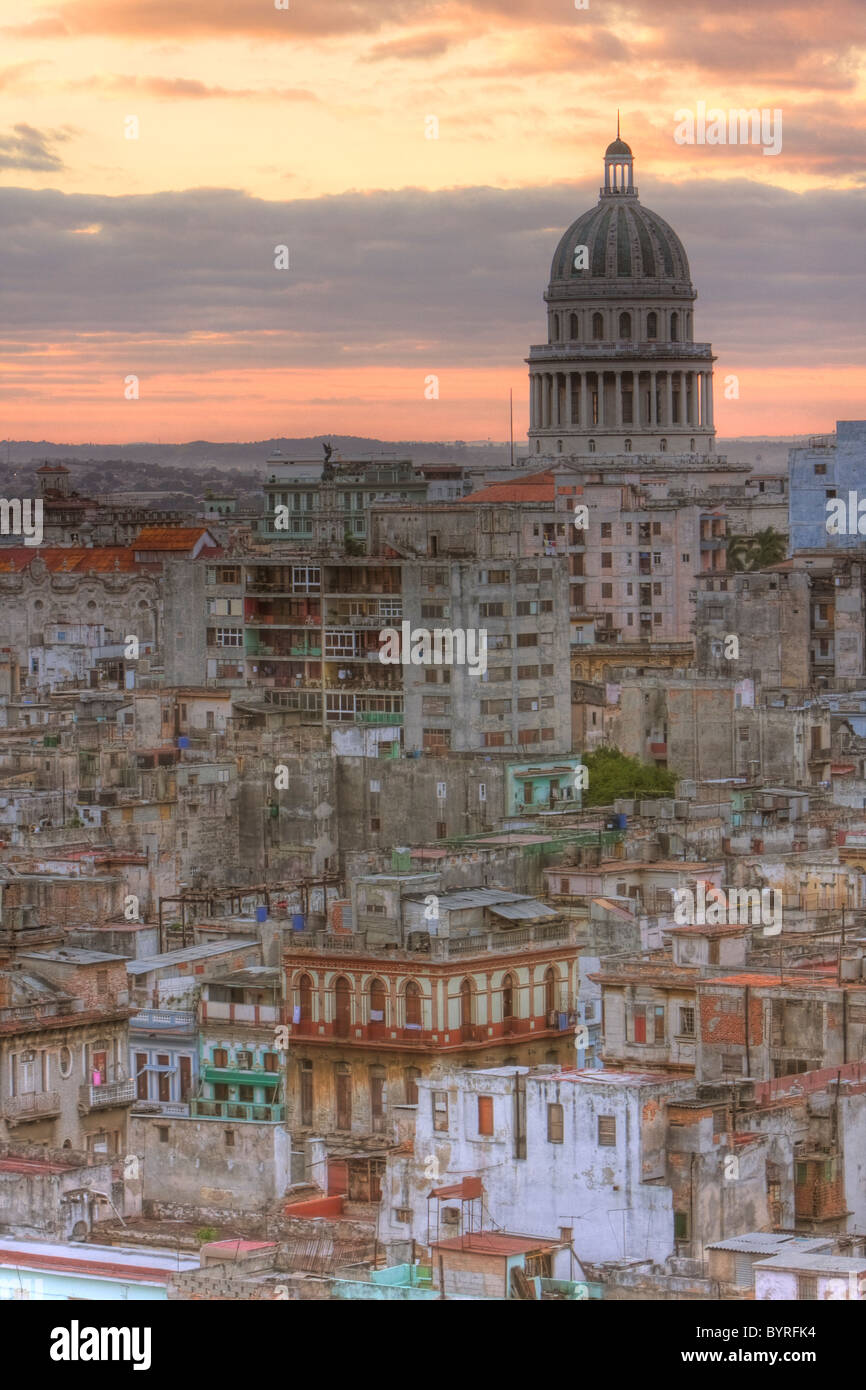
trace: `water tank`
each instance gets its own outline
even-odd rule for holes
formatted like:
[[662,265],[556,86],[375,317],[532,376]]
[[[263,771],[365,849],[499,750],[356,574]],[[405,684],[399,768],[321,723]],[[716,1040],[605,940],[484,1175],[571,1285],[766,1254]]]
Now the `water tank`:
[[268,910],[266,906],[257,906],[256,911],[256,921],[260,923],[265,922],[268,917]]

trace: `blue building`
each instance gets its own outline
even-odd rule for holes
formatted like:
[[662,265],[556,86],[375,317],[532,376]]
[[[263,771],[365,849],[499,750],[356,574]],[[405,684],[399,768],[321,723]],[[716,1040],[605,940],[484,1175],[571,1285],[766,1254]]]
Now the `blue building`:
[[[866,543],[866,421],[837,421],[836,436],[810,440],[808,445],[791,449],[789,453],[789,554],[805,549],[862,549]],[[848,510],[849,496],[854,491],[864,503],[863,533],[857,531],[857,517],[848,516],[848,526],[835,533],[827,531],[828,501],[842,500]]]

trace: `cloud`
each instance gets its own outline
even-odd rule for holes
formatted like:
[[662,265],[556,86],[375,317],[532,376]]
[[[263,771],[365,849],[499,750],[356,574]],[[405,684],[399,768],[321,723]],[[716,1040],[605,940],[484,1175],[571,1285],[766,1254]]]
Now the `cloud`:
[[[495,366],[520,364],[529,343],[544,340],[543,295],[559,234],[597,197],[597,181],[590,187],[363,192],[307,200],[265,201],[234,190],[212,189],[117,198],[7,188],[0,206],[0,279],[6,286],[3,329],[7,344],[40,348],[64,342],[94,364],[120,362],[126,371],[166,368],[361,366]],[[696,337],[712,341],[720,359],[773,367],[858,361],[866,346],[866,331],[856,291],[866,190],[796,194],[742,178],[643,186],[644,200],[675,227],[685,243],[698,296]],[[290,269],[275,270],[275,247],[288,245]]]
[[363,57],[364,62],[377,62],[387,60],[414,60],[440,56],[457,44],[465,42],[472,35],[465,33],[430,32],[410,35],[376,44]]
[[95,86],[109,93],[128,93],[135,91],[161,100],[252,99],[319,102],[320,98],[314,93],[302,88],[228,88],[217,85],[208,85],[197,79],[178,77],[173,78],[130,75],[112,75],[90,78],[74,83],[74,87],[92,90]]
[[24,123],[19,123],[12,127],[12,134],[0,136],[0,168],[39,171],[58,172],[65,167],[61,158],[50,146],[69,139],[69,133],[62,131],[42,132]]

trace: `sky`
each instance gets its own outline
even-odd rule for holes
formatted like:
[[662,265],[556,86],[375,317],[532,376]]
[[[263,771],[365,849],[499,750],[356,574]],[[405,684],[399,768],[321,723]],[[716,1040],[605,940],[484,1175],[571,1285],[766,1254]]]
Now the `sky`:
[[[100,443],[352,434],[397,439],[504,439],[513,391],[515,436],[523,439],[528,424],[527,349],[546,337],[543,295],[559,235],[598,198],[604,148],[620,126],[632,148],[641,201],[671,223],[685,244],[696,289],[695,337],[715,347],[715,421],[720,436],[831,432],[837,419],[866,417],[863,237],[866,208],[866,6],[862,0],[829,0],[825,6],[780,0],[627,0],[29,0],[0,0],[0,437]],[[699,105],[781,111],[782,147],[677,143],[677,125]]]

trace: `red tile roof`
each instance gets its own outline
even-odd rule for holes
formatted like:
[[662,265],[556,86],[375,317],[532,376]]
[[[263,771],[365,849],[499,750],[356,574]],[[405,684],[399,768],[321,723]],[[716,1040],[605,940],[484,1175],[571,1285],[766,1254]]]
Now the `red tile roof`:
[[19,573],[27,570],[37,555],[45,564],[50,573],[124,572],[140,571],[145,567],[135,559],[134,551],[126,547],[35,547],[16,546],[0,548],[0,573]]
[[144,526],[132,544],[133,550],[153,550],[180,551],[191,549],[203,535],[210,534],[206,526],[186,527],[158,526]]
[[543,472],[509,482],[493,484],[459,500],[465,503],[527,502],[554,503],[556,493],[556,479],[551,472]]

